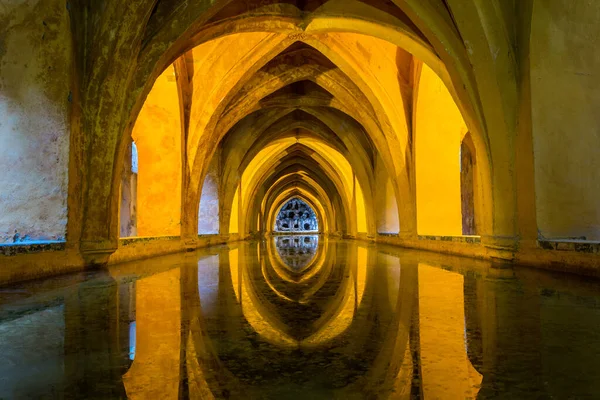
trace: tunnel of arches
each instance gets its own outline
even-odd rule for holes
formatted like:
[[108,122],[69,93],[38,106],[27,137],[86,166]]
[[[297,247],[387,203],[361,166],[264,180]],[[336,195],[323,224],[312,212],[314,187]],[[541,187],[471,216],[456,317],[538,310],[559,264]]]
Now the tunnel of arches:
[[[131,136],[138,148],[139,158],[135,208],[135,230],[129,229],[129,236],[180,236],[188,238],[209,234],[234,235],[243,238],[282,230],[277,211],[294,196],[312,209],[318,224],[308,223],[311,231],[355,237],[374,237],[379,234],[408,236],[492,234],[499,221],[494,222],[496,202],[492,202],[490,136],[482,124],[482,110],[469,91],[472,78],[445,63],[461,61],[440,58],[434,45],[403,11],[352,1],[344,17],[332,18],[343,5],[337,0],[318,5],[269,5],[246,12],[231,4],[218,11],[209,24],[199,27],[152,84],[152,77],[160,68],[148,74],[147,95],[137,111],[133,107]],[[131,176],[121,180],[121,224],[129,218],[128,204]],[[355,16],[365,11],[369,21],[360,23]],[[384,16],[397,25],[381,25]],[[270,14],[267,20],[256,15]]]
[[[362,239],[397,238],[400,244],[446,248],[423,242],[441,237],[479,236],[477,255],[508,257],[546,237],[583,240],[598,239],[598,217],[595,190],[597,167],[595,157],[574,157],[572,151],[589,147],[596,114],[583,112],[573,117],[582,133],[577,146],[563,146],[584,173],[579,177],[552,157],[557,147],[548,119],[563,133],[568,125],[562,111],[552,114],[555,99],[541,82],[560,75],[561,88],[592,87],[586,75],[561,75],[539,60],[552,48],[543,40],[553,28],[548,17],[562,10],[559,6],[545,8],[528,4],[447,0],[311,0],[135,1],[126,9],[111,0],[103,8],[74,3],[67,12],[50,0],[47,5],[57,17],[57,34],[44,48],[55,49],[61,41],[61,66],[73,64],[71,71],[55,78],[71,91],[38,89],[56,108],[42,106],[48,132],[69,132],[51,143],[56,167],[38,160],[33,164],[40,179],[24,179],[19,166],[29,159],[37,140],[22,141],[38,119],[15,115],[7,126],[20,152],[1,176],[6,187],[16,188],[14,181],[25,181],[13,195],[2,196],[2,241],[18,243],[39,240],[65,241],[87,263],[104,262],[122,247],[121,238],[178,237],[182,248],[201,244],[204,236],[243,239],[272,232],[274,209],[293,196],[300,196],[316,211],[321,233]],[[19,80],[14,68],[1,74],[6,87],[35,79],[30,71]],[[564,57],[551,64],[566,70],[578,70],[569,64],[579,57]],[[565,10],[565,28],[582,17]],[[568,34],[564,41],[581,50],[581,40]],[[2,90],[9,111],[15,109],[10,93]],[[566,198],[567,192],[578,193],[578,201]],[[595,65],[585,52],[585,68]],[[134,150],[137,155],[137,173],[132,169]],[[582,98],[572,95],[573,104],[584,104]],[[20,37],[11,31],[12,47]],[[36,71],[48,67],[36,61]],[[27,218],[24,211],[38,209]]]

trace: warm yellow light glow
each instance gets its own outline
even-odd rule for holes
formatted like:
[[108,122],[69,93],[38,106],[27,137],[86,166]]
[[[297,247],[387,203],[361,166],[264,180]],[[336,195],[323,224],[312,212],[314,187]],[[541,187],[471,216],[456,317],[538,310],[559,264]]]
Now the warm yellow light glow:
[[303,341],[300,346],[309,348],[317,346],[338,336],[344,332],[351,325],[355,312],[355,306],[353,286],[350,281],[346,288],[344,305],[331,321],[318,331]]
[[231,234],[238,233],[239,231],[239,188],[235,193],[234,198],[232,203],[230,219],[229,233]]
[[[329,272],[333,266],[332,263],[326,263],[326,256],[329,249],[329,245],[327,240],[322,240],[318,248],[317,253],[311,262],[299,271],[303,275],[298,279],[293,279],[285,262],[281,258],[272,240],[267,243],[269,260],[274,271],[280,279],[290,283],[302,284],[311,280],[318,274],[320,275],[318,282],[312,283],[310,289],[306,290],[300,303],[305,302],[324,285],[329,277]],[[268,275],[265,273],[263,264],[263,277],[268,281]]]
[[[243,193],[249,193],[252,183],[255,182],[256,175],[266,164],[271,163],[275,160],[275,155],[287,148],[296,142],[294,138],[288,138],[286,139],[281,139],[273,141],[259,152],[246,167],[242,176],[242,189]],[[242,205],[246,204],[248,200],[243,200]]]
[[401,275],[401,268],[399,258],[382,253],[378,253],[378,264],[385,267],[387,278],[388,300],[389,298],[390,309],[400,312],[398,309],[398,300]]
[[398,233],[400,229],[399,214],[399,209],[394,186],[384,165],[380,158],[376,165],[376,178],[375,205],[377,229],[377,233]]
[[[196,47],[192,51],[194,59],[194,75],[204,77],[209,76],[215,79],[194,79],[193,104],[190,119],[190,137],[188,143],[189,162],[195,161],[196,153],[200,150],[199,143],[211,133],[206,128],[216,108],[237,82],[245,70],[269,50],[270,46],[266,45],[262,47],[260,51],[256,51],[256,45],[273,34],[262,32],[253,32],[230,35],[206,42]],[[227,49],[227,56],[223,57],[223,49]],[[239,68],[232,68],[233,64]],[[228,74],[230,79],[225,79]]]
[[[240,265],[243,270],[244,279],[241,286],[242,290],[241,294],[242,310],[245,318],[255,331],[266,340],[271,343],[279,346],[291,348],[306,347],[311,348],[333,339],[346,331],[352,322],[356,311],[362,300],[366,285],[368,249],[359,246],[356,253],[357,261],[355,272],[350,274],[350,280],[344,283],[345,289],[341,305],[335,314],[330,317],[318,331],[302,341],[297,341],[271,324],[266,316],[261,315],[261,311],[268,312],[265,308],[254,303],[260,301],[255,295],[251,295],[252,291],[250,280],[244,267]],[[323,279],[318,280],[315,285],[320,287],[330,275],[319,266],[317,273],[324,272]],[[279,293],[286,301],[294,301],[287,297]],[[264,276],[266,276],[264,262],[262,266]],[[274,289],[273,285],[267,282],[270,287]],[[237,281],[232,279],[235,286]],[[231,268],[232,275],[235,269]],[[230,252],[230,260],[231,258],[233,253]],[[272,247],[270,251],[276,250]]]
[[242,286],[242,312],[247,321],[256,333],[262,337],[268,342],[284,348],[298,348],[298,342],[286,334],[276,329],[263,318],[253,304],[252,300],[248,294],[247,283],[247,278]]
[[417,199],[417,228],[420,235],[462,235],[460,168],[460,141],[468,129],[453,99],[441,79],[428,67],[424,65],[421,74],[416,114],[416,177]]
[[366,233],[368,228],[367,229],[367,225],[366,208],[362,189],[357,179],[355,179],[355,186],[356,194],[355,192],[356,204],[357,231],[357,232]]
[[[341,189],[350,203],[356,200],[356,224],[358,232],[368,233],[367,209],[363,191],[350,163],[341,153],[325,142],[320,139],[303,136],[274,140],[257,154],[247,166],[242,175],[241,181],[242,193],[241,204],[243,212],[249,212],[248,207],[255,189],[260,182],[262,175],[275,166],[277,161],[276,155],[296,144],[301,144],[315,152],[314,160],[323,165],[325,171],[340,177],[343,185]],[[275,209],[264,210],[266,196],[262,203],[262,213],[267,212],[267,226],[271,229]],[[310,186],[315,187],[313,181],[308,176],[303,178]],[[319,210],[318,214],[322,216],[327,215],[320,209],[318,200],[315,205]],[[280,177],[278,182],[286,177]],[[232,222],[234,214],[232,210]]]
[[[241,292],[242,312],[247,321],[257,334],[264,338],[268,342],[284,348],[296,348],[298,344],[296,340],[270,324],[266,318],[262,316],[254,302],[259,300],[250,295],[252,289],[248,287],[251,283],[244,265],[241,264],[243,280],[241,287]],[[246,259],[242,255],[242,260]]]
[[180,235],[181,205],[181,128],[180,121],[179,100],[176,83],[172,78],[174,70],[170,65],[156,81],[138,117],[131,136],[137,145],[139,169],[137,182],[137,236],[153,236]]

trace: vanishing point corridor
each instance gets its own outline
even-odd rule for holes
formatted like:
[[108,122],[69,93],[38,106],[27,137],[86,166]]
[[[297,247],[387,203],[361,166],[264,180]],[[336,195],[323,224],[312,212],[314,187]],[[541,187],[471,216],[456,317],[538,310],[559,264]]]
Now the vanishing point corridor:
[[143,400],[232,399],[368,399],[600,399],[600,0],[0,0],[0,399],[138,399]]

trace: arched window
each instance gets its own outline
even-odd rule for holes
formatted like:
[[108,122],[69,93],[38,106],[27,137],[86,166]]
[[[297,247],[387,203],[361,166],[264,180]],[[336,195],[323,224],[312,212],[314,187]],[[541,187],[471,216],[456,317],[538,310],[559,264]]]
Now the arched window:
[[316,232],[319,228],[317,216],[312,208],[302,200],[298,198],[293,198],[283,205],[276,219],[274,228],[275,232]]

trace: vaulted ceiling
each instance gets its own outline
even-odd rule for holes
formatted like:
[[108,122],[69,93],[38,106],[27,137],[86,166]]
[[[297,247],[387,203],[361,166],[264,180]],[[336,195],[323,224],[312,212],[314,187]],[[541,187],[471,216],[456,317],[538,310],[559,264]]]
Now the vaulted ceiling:
[[[87,167],[93,181],[113,184],[90,184],[85,191],[82,236],[84,243],[113,242],[118,222],[115,218],[120,171],[130,133],[156,80],[172,64],[180,105],[183,151],[182,236],[194,235],[202,186],[212,161],[219,157],[221,206],[230,212],[237,194],[241,207],[239,229],[242,234],[265,230],[271,215],[290,196],[303,196],[319,204],[328,216],[330,232],[374,234],[376,228],[375,205],[380,195],[376,181],[392,188],[386,196],[394,199],[403,232],[416,234],[416,209],[414,168],[415,117],[420,71],[426,64],[444,84],[473,137],[481,163],[484,204],[492,208],[484,228],[510,232],[515,227],[510,213],[514,200],[493,201],[493,196],[514,184],[510,169],[493,169],[491,163],[512,164],[511,156],[506,150],[514,132],[515,96],[514,46],[506,32],[503,7],[499,13],[495,1],[487,5],[459,0],[320,0],[174,1],[138,0],[124,6],[109,2],[101,6],[74,2],[71,12],[84,18],[74,19],[73,28],[77,33],[81,76],[81,130],[87,132],[84,145],[88,154],[94,154]],[[221,221],[222,233],[231,226],[227,211]]]

